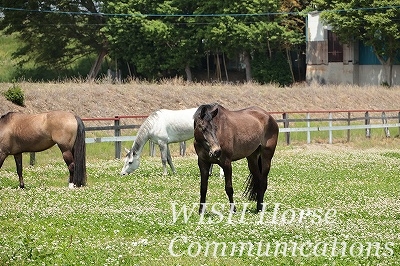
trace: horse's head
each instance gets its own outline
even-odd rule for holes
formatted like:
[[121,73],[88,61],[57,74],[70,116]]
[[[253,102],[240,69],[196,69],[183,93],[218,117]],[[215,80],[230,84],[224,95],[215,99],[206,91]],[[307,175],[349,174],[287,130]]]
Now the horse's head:
[[221,154],[221,148],[218,140],[216,136],[217,126],[214,120],[217,115],[219,111],[219,104],[206,104],[208,105],[203,105],[198,108],[194,115],[194,131],[195,143],[201,144],[196,146],[200,147],[201,146],[207,149],[210,157],[219,158]]
[[124,165],[121,171],[121,175],[124,175],[129,174],[136,170],[139,166],[140,162],[140,158],[139,154],[138,154],[132,150],[130,150],[126,149],[127,153],[127,154],[124,161]]

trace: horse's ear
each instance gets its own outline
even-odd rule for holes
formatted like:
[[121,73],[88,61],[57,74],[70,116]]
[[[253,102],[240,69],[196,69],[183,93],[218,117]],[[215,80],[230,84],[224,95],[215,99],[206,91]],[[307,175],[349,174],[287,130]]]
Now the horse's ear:
[[129,150],[130,149],[124,148],[127,154],[128,153],[131,151]]
[[216,108],[212,111],[209,113],[211,113],[211,117],[214,118],[218,113],[218,109],[219,111],[218,107]]
[[200,115],[200,119],[204,119],[204,118],[206,114],[207,106],[203,105],[201,108]]

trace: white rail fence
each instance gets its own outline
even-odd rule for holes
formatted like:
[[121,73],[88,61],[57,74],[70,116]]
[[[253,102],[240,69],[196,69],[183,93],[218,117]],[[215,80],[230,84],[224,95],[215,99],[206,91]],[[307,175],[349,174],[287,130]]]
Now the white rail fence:
[[[280,134],[284,134],[286,144],[290,145],[291,141],[291,133],[298,132],[305,132],[307,137],[306,142],[311,144],[311,133],[319,131],[328,131],[328,143],[333,144],[333,131],[347,131],[347,141],[349,142],[351,138],[351,130],[356,130],[365,129],[365,138],[370,138],[372,133],[372,129],[383,129],[385,136],[389,138],[391,136],[390,131],[391,128],[396,128],[396,136],[400,136],[400,110],[330,110],[326,111],[302,111],[280,112],[269,112],[273,115],[280,126]],[[129,135],[122,135],[122,130],[133,129],[138,129],[141,123],[129,124],[123,124],[120,122],[132,119],[136,121],[145,119],[147,116],[141,115],[139,116],[119,116],[104,118],[83,118],[87,132],[96,131],[113,131],[113,136],[99,137],[86,137],[86,144],[108,142],[114,142],[115,146],[115,158],[121,158],[122,146],[122,142],[134,141],[137,136]],[[180,145],[180,154],[185,155],[186,144],[183,141]],[[94,122],[107,123],[107,121],[112,125],[105,125],[95,126],[89,125]],[[153,156],[155,151],[154,143],[150,142],[150,155]],[[31,152],[31,164],[35,164],[35,154]],[[315,125],[320,123],[328,125]],[[341,123],[335,126],[334,123]],[[301,124],[301,126],[296,125]]]
[[[282,112],[273,112],[274,115],[282,115],[281,119],[278,118],[277,121],[283,123],[283,128],[280,128],[280,133],[284,133],[286,142],[288,145],[291,143],[290,132],[306,132],[307,136],[307,143],[311,143],[311,132],[322,131],[328,131],[328,143],[333,144],[333,131],[347,131],[347,140],[349,143],[351,136],[351,130],[365,129],[365,137],[370,138],[372,133],[372,129],[383,129],[386,137],[390,137],[390,128],[398,128],[396,136],[400,136],[400,110],[334,110],[332,111],[304,111]],[[305,126],[299,127],[293,126],[293,124],[300,123],[306,123]],[[311,123],[328,123],[328,125],[311,125]],[[340,125],[335,125],[332,123],[340,123]],[[293,116],[296,118],[289,118],[289,116]],[[314,118],[310,118],[312,114]]]

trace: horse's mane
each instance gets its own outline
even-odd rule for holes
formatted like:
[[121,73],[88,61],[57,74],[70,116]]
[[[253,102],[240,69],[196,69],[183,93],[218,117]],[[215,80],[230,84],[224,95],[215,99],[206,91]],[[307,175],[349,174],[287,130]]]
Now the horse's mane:
[[214,103],[210,104],[204,104],[199,107],[196,111],[193,117],[195,120],[198,119],[204,119],[206,114],[207,114],[206,111],[213,110],[218,107],[220,107],[221,106],[217,103]]
[[143,123],[140,127],[137,133],[136,138],[132,147],[132,150],[136,151],[140,151],[141,150],[148,139],[148,133],[153,126],[158,116],[159,116],[158,111],[157,111],[153,113],[143,122]]

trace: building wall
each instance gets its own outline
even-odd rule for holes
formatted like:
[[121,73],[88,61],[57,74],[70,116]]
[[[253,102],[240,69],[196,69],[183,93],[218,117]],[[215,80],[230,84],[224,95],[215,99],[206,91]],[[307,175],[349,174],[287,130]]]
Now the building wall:
[[[326,32],[332,28],[322,24],[320,18],[320,12],[313,12],[308,14],[307,19],[307,42],[306,61],[307,65],[306,72],[306,81],[310,83],[316,82],[322,84],[345,84],[368,85],[381,85],[384,78],[384,73],[383,66],[376,60],[372,60],[375,56],[370,48],[366,48],[357,42],[349,45],[343,45],[343,62],[328,62],[328,40]],[[392,84],[400,84],[400,65],[393,65]]]
[[[383,72],[383,66],[381,65],[360,65],[359,68],[359,78],[357,83],[354,83],[361,86],[366,85],[382,85],[383,77],[384,73]],[[392,83],[393,85],[398,84],[400,84],[400,65],[393,65],[392,74]]]
[[306,81],[309,83],[330,84],[354,84],[354,79],[358,74],[357,67],[352,64],[346,64],[340,63],[330,63],[327,65],[307,65]]
[[[383,79],[383,67],[380,65],[356,65],[350,64],[346,65],[342,63],[330,63],[327,65],[307,65],[306,76],[306,80],[308,83],[329,84],[351,84],[363,86],[370,85],[382,85]],[[400,84],[400,65],[393,65],[392,82],[393,85]]]
[[324,30],[327,27],[325,26],[321,23],[320,18],[319,12],[313,12],[308,14],[307,21],[307,41],[325,41]]

